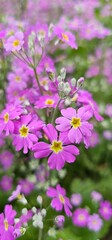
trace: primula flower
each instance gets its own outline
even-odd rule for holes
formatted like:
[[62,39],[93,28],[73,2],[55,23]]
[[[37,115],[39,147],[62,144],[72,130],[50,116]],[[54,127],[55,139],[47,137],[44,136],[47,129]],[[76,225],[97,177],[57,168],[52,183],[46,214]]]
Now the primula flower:
[[1,180],[0,182],[0,186],[3,190],[7,192],[7,191],[11,190],[12,186],[12,181],[13,181],[12,177],[6,176],[4,175]]
[[14,156],[10,151],[6,150],[4,151],[0,154],[0,162],[3,167],[4,171],[5,170],[9,169],[12,165],[13,163]]
[[14,201],[12,200],[18,199],[18,201],[24,204],[28,203],[27,202],[26,198],[24,196],[21,192],[21,187],[22,189],[21,185],[18,185],[15,191],[12,192],[12,194],[8,199],[9,202]]
[[55,108],[59,99],[60,98],[56,95],[54,96],[50,96],[49,95],[45,96],[41,96],[37,102],[36,101],[35,108],[41,109],[44,108]]
[[75,36],[70,32],[69,31],[65,31],[62,29],[58,27],[56,27],[54,31],[55,35],[64,43],[65,43],[71,47],[72,48],[78,49],[76,48],[78,48],[76,42]]
[[20,68],[16,69],[15,68],[13,72],[9,72],[7,77],[10,83],[11,88],[12,86],[18,89],[23,90],[25,87],[26,89],[27,84],[27,80],[28,78],[26,73]]
[[93,231],[96,232],[100,231],[100,229],[101,229],[103,225],[103,221],[102,220],[98,214],[92,214],[94,215],[90,215],[88,218],[88,222],[87,225],[88,229]]
[[71,202],[73,206],[79,206],[82,202],[82,198],[81,194],[77,193],[73,194],[72,194],[71,198]]
[[80,108],[79,108],[77,112],[76,111],[75,109],[70,107],[70,108],[65,109],[61,110],[63,117],[60,117],[56,119],[56,124],[59,124],[55,127],[60,131],[62,132],[66,132],[68,133],[68,137],[70,141],[70,142],[74,143],[80,143],[83,139],[85,142],[85,138],[91,136],[91,130],[93,129],[93,125],[89,123],[88,123],[87,119],[88,121],[91,117],[91,115],[87,110],[86,112],[84,107]]
[[70,144],[70,142],[65,134],[61,133],[60,133],[58,137],[58,134],[56,130],[52,124],[48,124],[47,126],[43,128],[44,131],[46,135],[50,141],[50,144],[43,142],[39,142],[34,145],[32,149],[35,153],[34,154],[35,158],[42,158],[47,157],[49,156],[48,160],[48,164],[50,168],[50,169],[54,169],[61,170],[64,166],[65,162],[71,163],[75,161],[75,155],[79,155],[79,151],[77,147],[73,145]]
[[84,105],[85,109],[85,111],[88,111],[91,115],[95,117],[97,121],[102,121],[103,119],[103,118],[99,113],[99,111],[97,103],[93,100],[92,96],[89,92],[84,90],[80,90],[78,93],[78,97],[77,99],[78,103],[80,103]]
[[28,149],[31,149],[33,145],[37,140],[37,137],[34,131],[40,130],[41,129],[43,125],[42,121],[37,118],[38,117],[34,118],[30,115],[32,114],[28,114],[21,117],[20,122],[19,120],[16,124],[15,122],[16,129],[14,133],[14,138],[13,143],[14,147],[15,145],[16,151],[20,151],[23,147],[23,152],[26,154],[28,151]]
[[3,110],[0,115],[0,132],[1,134],[4,130],[6,132],[6,136],[10,134],[11,132],[11,135],[14,131],[14,120],[19,118],[23,110],[22,109],[21,105],[17,105],[17,103],[13,104],[7,104],[6,109]]
[[92,191],[91,194],[92,199],[96,202],[100,202],[101,201],[103,197],[102,194],[96,191]]
[[103,218],[104,219],[107,221],[109,221],[111,219],[112,215],[112,207],[109,201],[103,201],[100,203],[100,207],[99,212],[100,214]]
[[34,188],[34,184],[28,180],[26,179],[21,179],[20,178],[19,183],[21,186],[21,190],[23,194],[28,195],[32,192]]
[[64,210],[67,216],[70,216],[68,217],[72,216],[71,210],[70,209],[72,208],[72,204],[71,206],[69,198],[66,197],[66,192],[64,188],[63,188],[58,184],[56,187],[56,189],[52,187],[49,187],[47,191],[47,196],[51,197],[52,198],[53,198],[51,202],[52,209],[53,208],[57,210],[55,211],[62,211],[63,207],[64,209]]
[[74,225],[81,227],[85,227],[87,224],[88,219],[89,215],[88,210],[84,208],[79,208],[75,210],[73,214],[73,221]]
[[11,205],[6,205],[5,207],[4,214],[2,214],[4,213],[0,214],[0,240],[14,240],[13,232],[14,230],[14,218],[16,215],[16,211],[14,210],[13,209]]
[[17,51],[21,50],[22,47],[24,43],[24,39],[23,41],[24,36],[22,32],[21,31],[17,31],[14,35],[10,36],[6,41],[4,45],[5,50],[8,51]]

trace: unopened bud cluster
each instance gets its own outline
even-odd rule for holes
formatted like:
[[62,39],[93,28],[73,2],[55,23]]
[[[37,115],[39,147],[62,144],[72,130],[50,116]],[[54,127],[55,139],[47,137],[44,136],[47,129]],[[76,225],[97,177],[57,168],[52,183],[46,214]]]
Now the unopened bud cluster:
[[73,89],[74,87],[76,92],[82,85],[84,81],[84,79],[82,76],[81,78],[77,80],[74,78],[73,77],[70,81],[70,83],[65,81],[66,75],[66,70],[67,69],[63,68],[60,70],[60,74],[57,79],[58,81],[58,87],[59,95],[62,99],[66,98],[66,100],[65,100],[67,105],[69,105],[71,102],[69,96],[70,98],[70,93]]

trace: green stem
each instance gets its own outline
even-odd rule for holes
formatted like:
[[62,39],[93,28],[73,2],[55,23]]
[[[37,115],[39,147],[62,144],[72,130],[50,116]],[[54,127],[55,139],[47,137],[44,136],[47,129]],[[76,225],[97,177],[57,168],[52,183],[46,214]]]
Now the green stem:
[[55,121],[55,119],[58,109],[60,103],[62,99],[59,99],[59,100],[55,109],[54,110],[52,117],[51,123],[54,125]]
[[34,72],[37,83],[41,94],[43,95],[43,92],[39,81],[37,72],[35,67],[33,67]]
[[42,240],[42,229],[39,229],[39,235],[38,240]]

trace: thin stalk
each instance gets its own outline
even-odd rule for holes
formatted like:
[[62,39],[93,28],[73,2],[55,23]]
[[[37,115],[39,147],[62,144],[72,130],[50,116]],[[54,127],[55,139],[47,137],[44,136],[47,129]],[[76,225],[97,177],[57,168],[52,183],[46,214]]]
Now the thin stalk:
[[37,72],[35,67],[33,67],[34,72],[37,83],[41,94],[43,95],[43,92],[39,81]]
[[42,229],[39,229],[39,235],[38,240],[42,240]]
[[54,125],[55,121],[55,119],[58,109],[60,103],[62,99],[59,99],[59,100],[55,109],[54,110],[52,117],[51,123]]

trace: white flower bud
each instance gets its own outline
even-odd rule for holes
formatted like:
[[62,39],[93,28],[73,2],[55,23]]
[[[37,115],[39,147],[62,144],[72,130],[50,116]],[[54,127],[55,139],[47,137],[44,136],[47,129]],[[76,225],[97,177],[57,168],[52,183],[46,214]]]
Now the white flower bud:
[[49,38],[52,34],[54,25],[52,22],[49,26],[48,32],[48,36]]
[[60,74],[63,80],[64,78],[65,80],[66,74],[66,70],[67,69],[63,68],[60,70]]
[[43,208],[41,211],[42,216],[45,217],[47,212],[46,209]]
[[34,213],[38,212],[37,211],[36,207],[32,207],[32,212]]
[[66,98],[64,104],[65,102],[65,106],[69,106],[71,103],[71,99],[70,98]]
[[59,91],[63,91],[64,89],[64,84],[65,86],[64,82],[59,82],[58,87]]
[[28,212],[27,208],[23,208],[22,210],[22,214],[27,215]]
[[57,78],[58,83],[59,82],[62,82],[62,77],[59,75]]
[[71,80],[71,84],[74,88],[76,85],[76,80],[77,79],[73,78]]
[[37,200],[37,201],[41,206],[43,201],[43,200],[41,196],[39,195],[36,200]]
[[82,77],[78,79],[77,84],[77,88],[81,87],[84,81],[84,78]]
[[52,237],[56,237],[56,230],[54,228],[50,228],[48,231],[48,236]]

